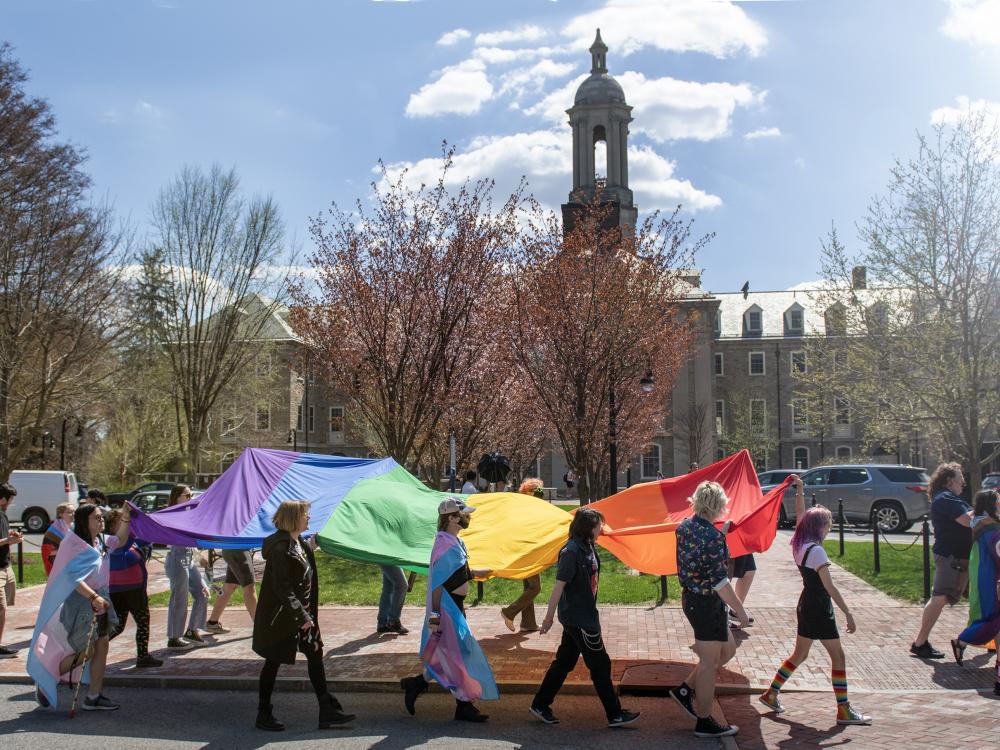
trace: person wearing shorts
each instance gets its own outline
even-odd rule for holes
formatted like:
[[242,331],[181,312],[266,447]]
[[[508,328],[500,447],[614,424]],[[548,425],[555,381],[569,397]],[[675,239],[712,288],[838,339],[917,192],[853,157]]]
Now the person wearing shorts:
[[206,629],[209,633],[218,634],[231,632],[221,624],[220,619],[233,594],[238,587],[242,588],[244,604],[253,622],[255,617],[257,602],[254,571],[252,553],[247,550],[236,550],[228,549],[222,551],[221,555],[227,567],[222,593],[215,602],[211,615],[206,624]]
[[[737,596],[741,602],[745,602],[754,578],[757,567],[752,552],[731,559],[729,567],[729,576]],[[730,623],[730,628],[739,629],[739,623],[734,619]],[[735,618],[735,611],[729,610],[729,617]],[[753,625],[754,619],[750,616],[749,624]]]
[[935,565],[935,574],[932,595],[924,607],[919,631],[910,648],[910,653],[919,658],[943,659],[945,654],[932,646],[929,640],[930,633],[945,605],[954,605],[960,602],[968,586],[968,563],[973,543],[971,525],[973,509],[959,496],[966,486],[961,465],[956,463],[944,463],[936,469],[928,485],[928,495],[931,500],[930,513],[934,536],[933,550]]
[[[0,486],[0,640],[3,635],[7,607],[15,603],[16,579],[11,566],[10,547],[22,541],[21,533],[10,529],[6,511],[17,492],[13,486],[3,482]],[[0,658],[11,658],[17,654],[17,650],[8,648],[0,645]]]
[[696,642],[694,649],[699,658],[698,664],[683,683],[669,691],[671,696],[696,723],[694,734],[699,737],[718,737],[735,735],[739,729],[734,725],[720,725],[711,715],[718,669],[735,656],[736,644],[729,627],[726,605],[734,610],[742,628],[747,625],[749,618],[728,577],[729,554],[725,536],[729,523],[724,524],[722,530],[715,528],[715,522],[723,515],[729,500],[720,484],[706,480],[698,485],[691,502],[693,515],[682,522],[676,532],[678,578],[682,586],[682,604],[684,613],[693,628]]

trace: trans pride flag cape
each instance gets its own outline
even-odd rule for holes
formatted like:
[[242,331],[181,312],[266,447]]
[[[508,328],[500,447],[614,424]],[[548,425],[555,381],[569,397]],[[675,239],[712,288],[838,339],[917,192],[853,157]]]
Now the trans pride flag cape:
[[969,563],[969,625],[959,636],[959,640],[972,645],[985,645],[1000,633],[1000,601],[997,596],[997,588],[1000,577],[1000,557],[997,546],[1000,541],[1000,525],[980,520],[973,533],[974,542]]
[[[471,632],[467,621],[451,597],[442,590],[440,601],[440,633],[431,634],[426,617],[421,636],[420,657],[428,673],[443,687],[451,692],[459,701],[499,700],[499,691],[487,659]],[[445,532],[438,532],[435,538],[430,563],[426,605],[428,614],[432,608],[432,594],[457,570],[465,566],[468,556],[462,540]]]
[[59,664],[63,658],[74,653],[68,642],[68,635],[59,616],[66,600],[78,585],[91,575],[99,572],[102,560],[98,551],[73,533],[67,533],[60,544],[39,608],[27,659],[27,671],[53,707],[57,706],[57,685],[60,677]]
[[43,565],[47,577],[50,575],[56,553],[61,542],[67,533],[72,533],[72,531],[67,523],[60,518],[50,525],[43,538],[43,542],[41,548],[41,553]]

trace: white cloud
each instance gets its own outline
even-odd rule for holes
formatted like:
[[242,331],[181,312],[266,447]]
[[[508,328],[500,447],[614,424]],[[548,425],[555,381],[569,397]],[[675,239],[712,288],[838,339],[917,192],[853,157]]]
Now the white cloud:
[[[635,119],[630,128],[634,133],[643,133],[658,142],[687,138],[706,141],[729,135],[733,113],[738,106],[748,107],[762,103],[766,94],[745,83],[737,84],[715,82],[705,83],[678,80],[672,78],[648,79],[641,73],[629,71],[616,77],[625,92],[626,99],[634,108],[633,115]],[[553,123],[566,121],[565,111],[572,106],[575,91],[585,76],[580,76],[547,96],[535,105],[525,110],[527,114],[541,116]]]
[[951,38],[975,44],[1000,46],[1000,0],[949,0],[949,12],[942,26],[942,31]]
[[570,74],[576,66],[571,63],[559,63],[548,59],[544,59],[529,67],[516,68],[503,75],[499,82],[499,94],[512,94],[517,100],[527,93],[536,93],[541,91],[547,81],[551,78],[560,78]]
[[756,139],[781,137],[782,133],[778,127],[773,126],[758,129],[745,133],[743,137],[747,140],[752,140]]
[[1000,101],[992,101],[984,99],[971,100],[966,96],[956,97],[957,107],[941,107],[932,111],[930,119],[932,124],[954,125],[962,119],[971,115],[983,114],[987,117],[995,120],[1000,124]]
[[[515,189],[522,176],[527,177],[529,190],[543,205],[554,208],[566,200],[572,183],[571,138],[561,129],[474,138],[468,147],[454,154],[453,168],[448,177],[449,186],[458,186],[468,179],[490,178],[496,180],[496,195],[501,199]],[[695,187],[687,180],[678,179],[674,174],[675,164],[648,147],[629,148],[630,185],[643,202],[642,209],[671,208],[680,202],[690,212],[721,206],[721,199]],[[393,164],[388,167],[389,179],[395,179],[403,169],[407,169],[407,183],[415,188],[423,184],[434,184],[440,175],[441,159],[437,157]]]
[[698,51],[722,58],[744,51],[755,56],[765,47],[767,40],[765,29],[750,18],[741,7],[727,0],[708,2],[701,0],[676,0],[668,3],[661,0],[609,0],[604,7],[575,17],[564,26],[561,33],[574,41],[575,46],[589,47],[594,37],[594,28],[600,28],[603,40],[617,54],[627,55],[647,47],[679,52]]
[[138,100],[134,109],[135,113],[153,120],[160,120],[163,116],[163,110],[159,107],[151,103],[144,100]]
[[112,105],[104,110],[98,115],[98,119],[103,122],[111,124],[117,124],[120,120],[120,114],[117,108]]
[[454,66],[445,68],[437,80],[425,85],[416,93],[411,95],[405,110],[408,117],[425,117],[446,114],[458,114],[469,115],[478,112],[482,104],[492,98],[494,91],[485,70],[485,65],[482,61],[470,58]]
[[513,43],[538,41],[546,37],[548,32],[536,25],[524,25],[517,28],[493,32],[481,33],[476,36],[475,41],[476,46],[493,46]]
[[449,32],[444,33],[437,41],[437,44],[441,46],[451,46],[462,40],[469,38],[471,34],[467,29],[461,28],[457,28]]

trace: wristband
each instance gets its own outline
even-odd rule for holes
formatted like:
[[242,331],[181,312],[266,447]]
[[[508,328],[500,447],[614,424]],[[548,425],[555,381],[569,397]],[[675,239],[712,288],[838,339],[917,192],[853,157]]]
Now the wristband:
[[99,594],[98,593],[94,593],[89,597],[89,601],[92,602],[97,598],[99,598]]
[[440,619],[440,614],[436,612],[431,612],[429,616],[429,619]]

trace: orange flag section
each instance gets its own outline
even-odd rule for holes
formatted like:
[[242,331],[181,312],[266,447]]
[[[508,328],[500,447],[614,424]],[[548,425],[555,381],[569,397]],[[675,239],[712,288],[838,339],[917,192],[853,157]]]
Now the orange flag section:
[[775,538],[781,498],[790,479],[763,497],[749,452],[744,450],[739,453],[686,475],[633,486],[590,506],[604,513],[607,527],[598,542],[627,565],[644,573],[658,575],[672,575],[677,573],[675,530],[678,524],[693,513],[688,500],[702,481],[711,480],[721,484],[730,500],[726,514],[717,522],[734,521],[727,538],[731,556],[767,550]]

